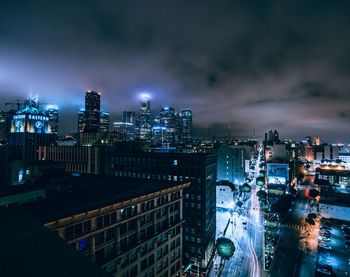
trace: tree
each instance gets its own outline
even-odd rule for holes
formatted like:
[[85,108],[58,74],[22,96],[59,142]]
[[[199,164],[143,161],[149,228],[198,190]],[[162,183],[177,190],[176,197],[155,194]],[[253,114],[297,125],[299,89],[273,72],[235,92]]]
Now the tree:
[[266,198],[267,194],[265,190],[259,190],[256,194],[258,198]]
[[251,190],[251,186],[249,184],[245,183],[241,186],[240,187],[240,191],[243,192],[250,192]]
[[261,187],[265,185],[265,178],[261,176],[260,176],[256,178],[256,185]]

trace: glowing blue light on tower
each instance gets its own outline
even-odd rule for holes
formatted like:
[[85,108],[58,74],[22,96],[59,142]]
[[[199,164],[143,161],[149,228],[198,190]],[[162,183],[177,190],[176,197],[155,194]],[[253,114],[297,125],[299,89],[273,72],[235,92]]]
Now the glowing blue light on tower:
[[140,96],[141,100],[150,100],[151,99],[151,95],[150,94],[146,92],[142,92],[141,94],[140,92]]

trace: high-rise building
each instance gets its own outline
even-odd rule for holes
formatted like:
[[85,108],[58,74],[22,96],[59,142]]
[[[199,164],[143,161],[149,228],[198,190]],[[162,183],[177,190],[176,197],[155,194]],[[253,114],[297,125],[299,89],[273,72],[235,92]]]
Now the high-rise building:
[[149,97],[145,95],[143,95],[141,100],[140,117],[140,139],[143,140],[149,140],[151,137],[151,118],[150,101]]
[[132,123],[134,126],[136,122],[136,116],[135,112],[131,111],[123,111],[122,120],[124,122],[128,123]]
[[99,132],[100,130],[100,99],[101,95],[99,92],[91,91],[87,91],[85,95],[85,125],[84,132]]
[[190,188],[184,190],[184,208],[186,212],[184,215],[184,234],[183,238],[184,244],[183,252],[184,258],[184,266],[191,264],[197,265],[192,273],[194,276],[200,272],[200,276],[206,273],[212,264],[212,259],[215,252],[216,208],[216,154],[159,153],[141,152],[127,153],[115,152],[111,158],[111,174],[117,176],[129,176],[133,178],[141,178],[147,180],[167,180],[175,183],[182,182],[187,180],[192,182]]
[[173,143],[177,140],[176,127],[176,119],[175,112],[174,108],[170,107],[163,107],[161,110],[159,115],[160,119],[160,126],[166,128],[165,135],[164,139],[166,140],[163,142]]
[[113,132],[117,133],[116,134],[116,141],[120,142],[121,141],[134,141],[135,139],[135,127],[132,123],[128,122],[114,122],[113,125]]
[[124,276],[136,277],[151,276],[164,276],[175,277],[181,275],[182,264],[183,200],[183,190],[190,186],[189,181],[175,184],[165,181],[159,181],[139,180],[109,176],[89,176],[71,177],[60,185],[56,180],[55,186],[69,187],[75,197],[70,193],[61,193],[59,197],[52,196],[51,198],[24,205],[22,209],[41,222],[46,228],[60,237],[77,250],[115,277]]
[[152,127],[152,142],[155,144],[162,144],[168,142],[167,135],[167,128],[162,126],[157,125]]
[[47,105],[45,111],[48,114],[50,122],[51,122],[51,127],[52,133],[57,135],[59,130],[59,116],[58,107],[54,105]]
[[244,183],[245,171],[245,165],[246,167],[245,158],[245,148],[237,148],[233,146],[227,145],[222,145],[218,150],[217,174],[217,180],[224,180],[228,181],[237,185]]
[[324,160],[333,161],[337,161],[335,160],[339,159],[339,146],[335,145],[316,145],[312,148],[314,148],[314,153],[316,162],[320,163]]
[[104,133],[109,132],[110,126],[109,128],[110,122],[110,114],[108,112],[104,112],[104,111],[100,113],[100,131]]
[[10,133],[9,135],[10,155],[12,160],[20,160],[27,161],[38,160],[38,147],[50,145],[55,142],[57,135],[52,133],[50,117],[46,112],[36,108],[36,105],[30,106],[30,104],[18,111],[12,116]]
[[187,143],[185,142],[190,142],[192,139],[192,111],[189,109],[183,109],[181,110],[180,119],[180,132],[181,141]]
[[82,108],[78,110],[78,133],[83,133],[85,129],[85,109],[82,109]]
[[280,142],[279,133],[278,134],[277,130],[270,130],[266,133],[265,134],[264,145],[274,145],[272,144],[276,143]]

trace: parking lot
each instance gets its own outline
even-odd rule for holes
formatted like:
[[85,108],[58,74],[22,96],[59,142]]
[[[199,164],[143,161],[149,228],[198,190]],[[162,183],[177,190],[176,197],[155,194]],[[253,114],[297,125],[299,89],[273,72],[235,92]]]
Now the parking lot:
[[316,276],[350,276],[350,243],[349,245],[350,237],[350,222],[344,222],[336,220],[330,219],[322,219],[321,222],[318,239],[319,241],[318,249],[317,268]]

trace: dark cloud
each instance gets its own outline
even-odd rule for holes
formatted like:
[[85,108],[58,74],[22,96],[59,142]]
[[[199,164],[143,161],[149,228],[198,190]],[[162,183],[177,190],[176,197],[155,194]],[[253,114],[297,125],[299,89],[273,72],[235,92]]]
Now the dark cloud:
[[205,130],[210,126],[219,133],[225,134],[225,126],[234,121],[231,133],[243,134],[250,133],[253,128],[262,133],[268,129],[280,128],[282,135],[298,137],[307,134],[347,140],[349,133],[342,113],[347,114],[350,98],[348,90],[350,83],[348,76],[350,69],[350,1],[191,1],[105,1],[72,1],[7,1],[0,10],[0,102],[27,97],[30,88],[46,102],[57,102],[62,108],[62,128],[64,132],[76,129],[71,118],[75,113],[75,109],[83,104],[83,90],[94,89],[102,91],[102,106],[112,112],[112,119],[118,119],[123,109],[137,109],[138,104],[137,93],[142,90],[153,91],[152,107],[155,113],[163,105],[172,105],[177,108],[190,107],[194,112],[194,120],[198,130]]

